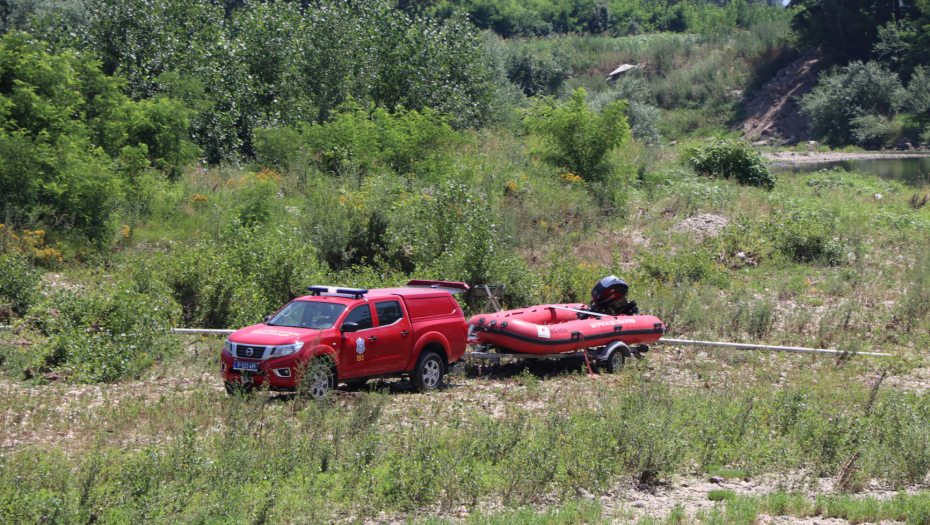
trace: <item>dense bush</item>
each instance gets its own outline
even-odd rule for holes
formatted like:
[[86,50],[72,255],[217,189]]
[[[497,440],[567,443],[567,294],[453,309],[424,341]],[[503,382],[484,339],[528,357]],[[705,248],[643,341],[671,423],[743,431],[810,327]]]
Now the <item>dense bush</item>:
[[463,136],[452,129],[447,118],[426,107],[423,112],[398,110],[392,114],[383,108],[363,108],[350,99],[330,121],[321,124],[303,123],[298,131],[292,128],[280,128],[268,130],[259,130],[257,148],[259,160],[267,164],[277,164],[290,169],[302,165],[315,164],[323,172],[335,175],[343,174],[347,170],[360,169],[363,175],[376,166],[404,175],[427,174],[441,171],[443,162],[453,146],[463,141]]
[[662,138],[656,125],[661,116],[659,109],[647,103],[649,92],[648,82],[641,76],[627,74],[616,82],[614,88],[597,93],[590,98],[589,107],[598,112],[611,103],[618,100],[625,100],[627,104],[625,113],[633,138],[648,144],[657,143]]
[[717,241],[721,260],[732,266],[756,265],[765,262],[774,262],[789,261],[797,263],[813,263],[834,266],[847,262],[847,247],[842,241],[835,239],[837,235],[835,221],[821,213],[798,210],[777,214],[769,220],[752,220],[746,217],[741,217],[731,222]]
[[907,92],[905,105],[905,109],[912,114],[924,125],[930,125],[930,67],[918,67],[915,70],[907,86]]
[[620,100],[607,104],[599,115],[587,106],[585,89],[579,88],[568,101],[560,104],[547,100],[541,101],[526,121],[527,127],[541,136],[545,140],[544,160],[551,165],[568,171],[590,181],[603,181],[613,169],[606,161],[606,155],[629,139],[630,129],[625,115],[626,103]]
[[178,340],[168,331],[176,326],[180,310],[163,288],[143,291],[131,282],[115,282],[75,290],[61,289],[49,295],[30,309],[28,322],[44,337],[32,359],[34,368],[53,367],[70,371],[78,381],[114,381],[129,373],[138,373],[151,366],[154,362],[172,354],[177,349]]
[[683,154],[684,161],[691,165],[699,174],[716,176],[720,178],[733,179],[741,184],[760,187],[770,190],[774,188],[776,179],[770,172],[764,160],[759,153],[755,150],[745,141],[728,139],[726,140],[715,140],[706,145],[688,147]]
[[670,255],[656,250],[644,251],[639,255],[638,260],[641,270],[650,278],[660,283],[703,283],[719,287],[726,287],[728,280],[724,268],[716,262],[716,253],[706,247],[702,247],[692,250],[683,251]]
[[524,95],[528,97],[543,95],[558,96],[565,80],[572,74],[571,59],[564,45],[547,46],[541,49],[528,46],[524,44],[517,47],[510,47],[506,65],[508,79],[523,90]]
[[16,252],[0,252],[0,309],[9,309],[14,313],[20,315],[26,312],[35,299],[41,280],[41,272],[32,265],[28,257]]
[[882,128],[901,106],[901,83],[896,73],[889,72],[876,62],[852,62],[846,67],[821,74],[818,85],[811,92],[800,99],[801,112],[809,118],[812,134],[836,145],[855,143],[872,146],[880,146],[889,132],[880,130],[876,133],[872,128],[877,125]]
[[505,37],[529,37],[546,35],[551,32],[566,33],[575,32],[606,33],[622,35],[650,31],[709,32],[737,28],[745,28],[760,20],[777,16],[780,8],[763,2],[748,2],[741,0],[719,3],[706,3],[689,0],[678,2],[663,1],[646,3],[629,0],[531,0],[492,1],[488,0],[441,0],[426,2],[401,2],[402,8],[439,17],[449,16],[458,8],[465,9],[473,22],[482,29],[491,29]]
[[0,147],[0,214],[10,219],[13,226],[39,222],[74,229],[102,246],[108,239],[111,213],[124,192],[134,186],[134,177],[151,166],[173,172],[193,153],[186,141],[187,111],[175,102],[165,99],[135,103],[121,94],[122,80],[103,75],[99,63],[85,56],[66,51],[60,54],[47,54],[44,45],[23,34],[8,34],[0,42]]
[[[234,223],[222,232],[217,242],[205,242],[189,245],[175,245],[168,253],[154,257],[147,265],[147,273],[154,275],[155,282],[162,282],[171,296],[181,307],[181,322],[186,326],[209,328],[236,328],[257,322],[297,296],[302,295],[308,285],[323,281],[323,274],[312,246],[300,241],[301,235],[292,227],[251,227]],[[136,279],[152,279],[147,274],[137,275]]]
[[351,96],[387,109],[435,110],[460,127],[479,124],[490,118],[489,106],[493,93],[477,30],[463,17],[454,14],[441,23],[406,15],[383,0],[368,0],[361,2],[325,1],[306,8],[295,2],[253,3],[227,14],[222,3],[194,0],[146,1],[102,0],[88,4],[88,23],[77,29],[55,23],[35,26],[34,31],[59,46],[82,48],[101,57],[104,72],[127,78],[126,92],[135,98],[149,98],[168,93],[196,109],[189,130],[211,163],[254,155],[253,130],[306,122],[326,122],[335,109]]

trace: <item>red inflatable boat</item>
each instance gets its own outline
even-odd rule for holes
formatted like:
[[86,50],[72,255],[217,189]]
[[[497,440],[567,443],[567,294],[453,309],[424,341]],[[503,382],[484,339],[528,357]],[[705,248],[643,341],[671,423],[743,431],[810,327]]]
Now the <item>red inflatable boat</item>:
[[479,344],[490,344],[506,350],[522,353],[547,354],[578,351],[582,349],[602,346],[619,340],[627,345],[655,343],[664,334],[664,325],[657,317],[649,315],[602,315],[581,319],[585,315],[577,311],[588,308],[583,304],[557,304],[536,306],[490,314],[482,314],[472,317],[468,323],[472,327],[471,332]]

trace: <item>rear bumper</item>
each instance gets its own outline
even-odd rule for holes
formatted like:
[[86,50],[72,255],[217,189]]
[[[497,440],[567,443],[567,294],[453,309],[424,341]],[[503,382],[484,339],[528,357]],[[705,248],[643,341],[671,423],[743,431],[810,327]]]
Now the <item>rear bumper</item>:
[[[303,362],[298,355],[288,356],[261,361],[252,359],[236,359],[224,349],[221,355],[221,373],[223,380],[227,382],[251,384],[258,387],[267,385],[272,388],[291,389],[296,388],[299,376],[303,368]],[[258,363],[258,371],[249,371],[233,370],[235,360]]]

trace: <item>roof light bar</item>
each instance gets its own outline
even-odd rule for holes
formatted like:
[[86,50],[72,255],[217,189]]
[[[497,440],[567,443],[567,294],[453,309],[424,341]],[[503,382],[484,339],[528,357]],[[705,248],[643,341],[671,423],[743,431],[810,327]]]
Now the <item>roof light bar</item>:
[[355,297],[355,299],[359,299],[370,291],[367,289],[363,289],[341,288],[337,288],[334,293],[340,294],[344,294],[351,295]]
[[310,286],[306,289],[309,291],[311,296],[333,295],[338,296],[345,296],[360,299],[370,291],[367,289],[341,288],[337,288],[325,286]]

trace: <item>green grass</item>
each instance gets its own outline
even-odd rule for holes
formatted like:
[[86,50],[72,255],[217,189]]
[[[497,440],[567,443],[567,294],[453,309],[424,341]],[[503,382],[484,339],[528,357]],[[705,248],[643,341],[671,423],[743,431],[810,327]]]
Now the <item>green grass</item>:
[[[750,525],[757,522],[760,515],[823,519],[838,518],[853,523],[875,523],[885,521],[903,522],[909,525],[925,525],[930,523],[930,498],[927,494],[907,495],[902,493],[888,498],[864,496],[820,496],[812,497],[797,493],[776,492],[759,496],[742,495],[711,499],[720,502],[712,508],[699,510],[694,520],[682,519],[670,511],[664,523],[685,523]],[[663,523],[659,518],[642,519],[638,523]]]
[[709,491],[707,496],[709,500],[713,501],[717,501],[732,500],[736,496],[734,491],[728,490],[719,489]]

